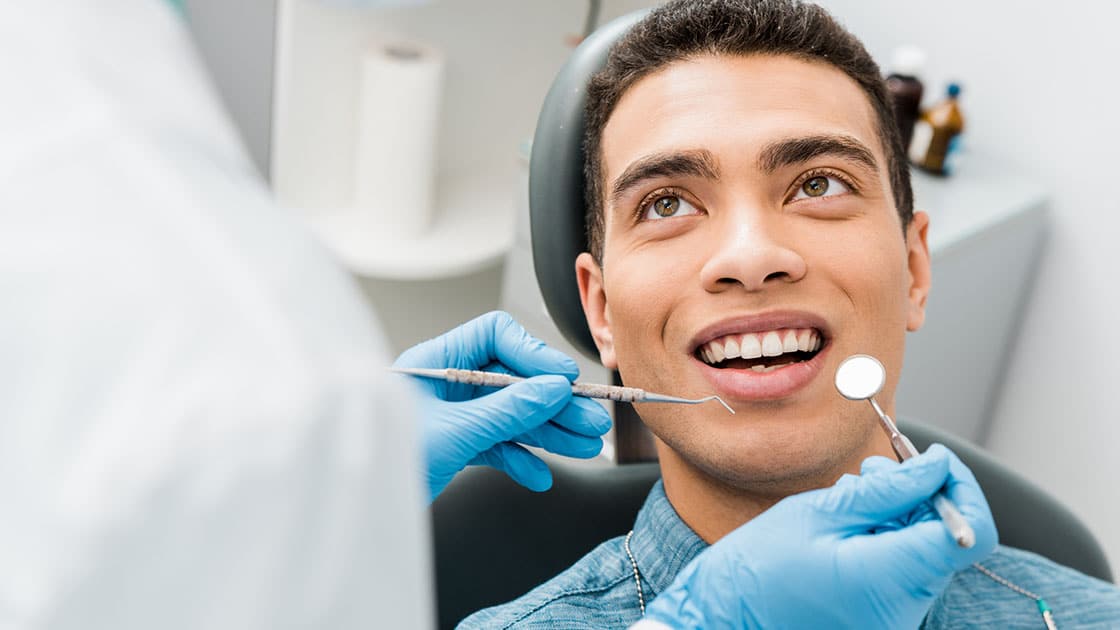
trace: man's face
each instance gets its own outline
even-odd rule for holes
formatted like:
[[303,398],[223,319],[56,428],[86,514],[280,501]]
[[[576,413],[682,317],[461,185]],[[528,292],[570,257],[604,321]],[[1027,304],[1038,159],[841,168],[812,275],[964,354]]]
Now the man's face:
[[672,64],[635,83],[620,100],[602,133],[605,234],[602,268],[586,253],[576,262],[584,307],[605,366],[619,370],[626,385],[690,399],[717,393],[738,411],[733,416],[714,403],[694,406],[639,404],[641,418],[672,451],[661,451],[735,487],[786,492],[824,481],[858,463],[878,435],[870,405],[843,400],[832,384],[837,366],[848,355],[862,352],[879,358],[888,370],[887,384],[877,399],[890,410],[902,362],[905,332],[921,326],[929,280],[925,214],[917,213],[904,238],[871,105],[857,84],[834,67],[784,56],[704,56]]

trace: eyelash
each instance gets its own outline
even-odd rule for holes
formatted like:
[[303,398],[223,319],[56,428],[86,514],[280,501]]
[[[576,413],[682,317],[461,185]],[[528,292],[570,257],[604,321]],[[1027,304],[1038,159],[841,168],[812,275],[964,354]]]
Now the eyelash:
[[809,180],[814,178],[823,176],[828,177],[834,177],[840,181],[854,194],[858,194],[859,190],[850,177],[838,171],[828,168],[818,168],[806,172],[798,178],[787,195],[786,202],[788,203],[792,201],[792,197],[796,195],[798,190]]

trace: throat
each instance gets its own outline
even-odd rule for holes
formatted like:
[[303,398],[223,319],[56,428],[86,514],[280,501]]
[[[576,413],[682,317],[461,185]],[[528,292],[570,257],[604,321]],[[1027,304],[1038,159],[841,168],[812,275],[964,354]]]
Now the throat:
[[712,544],[768,509],[784,497],[751,494],[732,487],[708,475],[684,461],[675,452],[659,443],[659,451],[663,485],[667,498],[684,523],[708,544]]

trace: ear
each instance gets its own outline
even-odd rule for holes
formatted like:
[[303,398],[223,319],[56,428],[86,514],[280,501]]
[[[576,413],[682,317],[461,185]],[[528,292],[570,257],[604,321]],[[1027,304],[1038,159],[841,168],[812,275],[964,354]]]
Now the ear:
[[610,321],[604,289],[602,269],[589,252],[584,252],[578,256],[575,265],[582,306],[592,335],[600,354],[601,363],[608,369],[614,370],[618,367],[613,345],[613,337],[610,327]]
[[927,239],[929,216],[924,212],[915,212],[907,229],[906,240],[908,255],[908,272],[909,280],[907,330],[911,332],[919,330],[924,322],[926,304],[931,284],[930,256]]

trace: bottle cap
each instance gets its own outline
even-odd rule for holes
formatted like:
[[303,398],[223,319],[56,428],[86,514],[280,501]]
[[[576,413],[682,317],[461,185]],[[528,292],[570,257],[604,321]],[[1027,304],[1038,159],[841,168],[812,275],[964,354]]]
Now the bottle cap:
[[914,77],[918,76],[924,67],[926,60],[926,55],[922,49],[912,45],[906,45],[896,48],[893,54],[891,68],[892,73],[903,76],[910,76]]
[[961,92],[961,88],[959,84],[955,83],[949,83],[947,90],[948,96],[952,98],[956,98]]

